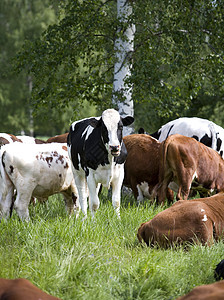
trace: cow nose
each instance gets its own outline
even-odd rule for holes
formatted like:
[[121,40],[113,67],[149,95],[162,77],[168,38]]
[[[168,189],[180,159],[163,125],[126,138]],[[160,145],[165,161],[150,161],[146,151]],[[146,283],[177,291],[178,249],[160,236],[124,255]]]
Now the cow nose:
[[120,146],[119,145],[117,146],[110,146],[110,150],[112,155],[116,155],[119,154]]

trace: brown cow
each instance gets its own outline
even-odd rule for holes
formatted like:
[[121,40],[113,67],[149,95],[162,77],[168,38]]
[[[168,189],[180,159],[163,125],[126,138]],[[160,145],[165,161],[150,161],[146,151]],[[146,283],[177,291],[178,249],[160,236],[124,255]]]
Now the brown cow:
[[149,221],[142,224],[138,230],[137,236],[140,242],[142,242],[142,238],[148,246],[157,244],[162,247],[166,247],[173,243],[180,242],[178,243],[187,242],[200,242],[204,244],[208,243],[208,245],[212,244],[214,239],[216,240],[222,237],[224,232],[224,192],[221,192],[211,197],[188,200],[189,201],[179,200],[170,207],[159,213]]
[[54,142],[59,143],[67,143],[67,139],[68,133],[64,133],[64,134],[53,136],[55,137],[51,137],[45,142],[50,143]]
[[177,199],[182,199],[187,200],[191,186],[192,181],[196,179],[197,183],[208,189],[214,189],[218,192],[224,189],[224,161],[218,153],[214,150],[197,141],[193,138],[188,137],[177,134],[168,137],[165,141],[161,143],[160,154],[160,164],[161,162],[159,177],[159,182],[157,189],[158,199],[159,203],[163,203],[166,197],[166,189],[169,184],[174,181],[178,186]]
[[34,285],[28,280],[23,278],[13,279],[6,279],[0,278],[0,300],[41,300],[61,300],[58,298],[50,295],[38,288]]
[[198,286],[193,289],[192,291],[185,295],[178,298],[176,299],[179,300],[223,300],[224,298],[224,280],[221,280],[223,281],[213,283],[211,284]]
[[[128,153],[126,161],[124,167],[125,174],[124,179],[124,185],[131,188],[133,192],[135,198],[140,201],[145,197],[151,200],[151,192],[158,182],[159,170],[159,152],[160,142],[146,134],[134,134],[123,137],[123,139]],[[173,196],[172,192],[168,188],[167,195],[168,199],[171,201],[173,200]]]

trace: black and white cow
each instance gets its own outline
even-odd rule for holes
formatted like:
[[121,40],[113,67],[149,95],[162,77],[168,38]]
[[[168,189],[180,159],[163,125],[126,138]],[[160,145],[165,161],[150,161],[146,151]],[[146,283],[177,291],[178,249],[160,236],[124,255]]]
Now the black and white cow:
[[67,142],[68,146],[68,152],[72,162],[75,182],[78,189],[79,201],[85,219],[87,216],[87,198],[89,195],[89,204],[92,215],[92,217],[99,206],[98,190],[100,184],[108,188],[112,185],[112,204],[119,218],[120,215],[120,195],[124,174],[124,164],[127,154],[126,148],[122,140],[122,134],[123,126],[127,126],[134,122],[134,117],[128,116],[123,119],[115,109],[108,109],[103,112],[101,117],[93,117],[74,122],[71,126],[70,129]]
[[195,117],[184,117],[171,121],[164,125],[157,131],[150,135],[157,139],[161,142],[165,140],[169,136],[175,134],[180,134],[189,137],[193,137],[198,141],[215,150],[223,157],[224,149],[224,129],[216,124],[206,119],[199,118]]

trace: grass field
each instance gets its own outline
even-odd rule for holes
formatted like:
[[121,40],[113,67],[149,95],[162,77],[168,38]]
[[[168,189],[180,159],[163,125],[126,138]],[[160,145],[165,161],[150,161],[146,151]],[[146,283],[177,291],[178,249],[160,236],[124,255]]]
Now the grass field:
[[165,250],[158,248],[150,248],[139,244],[136,235],[137,230],[141,223],[147,221],[164,208],[146,202],[137,207],[132,197],[123,197],[121,205],[121,220],[117,219],[110,202],[105,195],[101,195],[101,204],[93,223],[90,216],[84,223],[79,219],[67,217],[61,195],[51,196],[46,205],[38,204],[30,209],[31,222],[27,223],[20,222],[15,212],[10,220],[1,222],[0,227],[0,277],[9,278],[25,277],[43,290],[64,300],[81,299],[100,299],[104,300],[133,299],[174,299],[188,292],[195,286],[214,282],[214,269],[216,265],[223,257],[224,244],[220,241],[211,247],[196,245],[192,245],[186,250],[182,247],[175,247]]

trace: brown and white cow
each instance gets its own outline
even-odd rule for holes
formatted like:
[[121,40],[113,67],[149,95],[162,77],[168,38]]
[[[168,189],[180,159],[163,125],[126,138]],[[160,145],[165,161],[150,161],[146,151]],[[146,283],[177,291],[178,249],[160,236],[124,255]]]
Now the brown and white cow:
[[28,280],[24,278],[12,279],[8,279],[0,278],[0,300],[60,300],[60,299],[49,294],[43,291],[37,287]]
[[[28,144],[40,144],[45,143],[45,141],[38,139],[34,138],[34,137],[22,135],[23,136],[17,136],[10,134],[4,133],[0,133],[0,148],[2,145],[14,143],[16,142]],[[36,199],[32,197],[31,200],[31,201],[34,205],[36,203]]]
[[[152,197],[151,193],[154,188],[158,183],[159,177],[159,152],[160,142],[146,134],[134,134],[123,137],[123,140],[127,150],[128,154],[125,162],[124,167],[125,174],[123,184],[126,186],[131,188],[133,192],[135,198],[139,201],[143,200],[143,196],[149,199]],[[168,200],[173,201],[173,196],[172,192],[168,188],[167,194]]]
[[40,144],[47,143],[44,140],[40,139],[30,136],[23,135],[19,136],[18,135],[16,136],[22,143],[29,144]]
[[22,142],[19,138],[14,135],[5,133],[0,133],[0,148],[3,145],[16,142]]
[[166,197],[166,191],[167,187],[171,182],[175,182],[178,186],[177,199],[182,199],[186,200],[188,197],[192,182],[195,179],[197,183],[207,189],[214,190],[218,192],[224,189],[224,161],[218,153],[214,150],[197,141],[193,138],[188,137],[176,134],[169,137],[161,143],[160,154],[160,161],[159,182],[157,189],[158,199],[159,203],[163,203]]
[[54,194],[59,193],[63,194],[67,210],[70,213],[77,208],[76,204],[77,192],[71,168],[71,163],[69,158],[66,144],[53,143],[49,144],[31,144],[15,143],[1,146],[1,154],[0,171],[1,175],[0,186],[0,215],[7,218],[10,215],[12,203],[12,199],[15,187],[17,194],[14,206],[20,218],[25,220],[29,220],[29,212],[28,207],[31,197],[35,197],[46,201],[48,197]]
[[12,143],[17,142],[28,144],[40,144],[45,143],[45,141],[40,139],[35,138],[30,136],[20,135],[22,136],[16,136],[12,134],[4,133],[0,133],[0,148],[3,145]]
[[159,213],[153,218],[147,222],[141,224],[138,230],[137,236],[140,242],[143,240],[148,245],[158,245],[162,247],[166,247],[173,243],[180,242],[178,243],[187,242],[200,242],[204,244],[212,245],[213,241],[223,237],[224,231],[224,191],[207,198],[203,198],[188,200],[189,201],[179,200],[170,207]]
[[187,294],[176,299],[179,300],[223,300],[224,298],[224,280],[221,280],[223,281],[213,283],[211,284],[203,285],[195,287],[194,289]]
[[64,133],[64,134],[54,136],[49,138],[46,142],[49,143],[55,142],[58,143],[67,143],[67,141],[68,133]]

